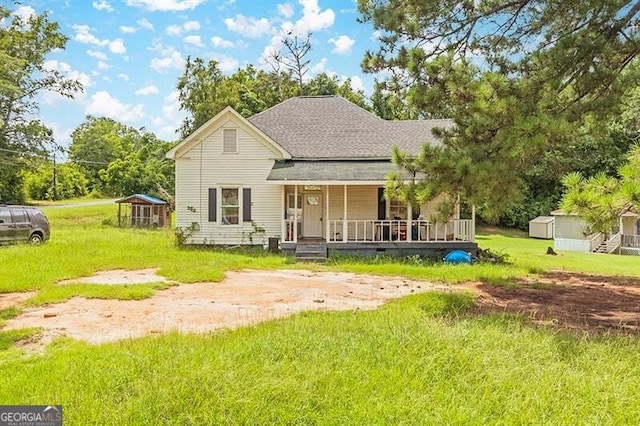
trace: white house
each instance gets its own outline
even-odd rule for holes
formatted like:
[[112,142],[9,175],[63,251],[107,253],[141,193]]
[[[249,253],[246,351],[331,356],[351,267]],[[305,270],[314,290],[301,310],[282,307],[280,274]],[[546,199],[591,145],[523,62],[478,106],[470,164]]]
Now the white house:
[[459,214],[444,224],[434,221],[437,203],[433,202],[420,206],[419,212],[399,200],[384,198],[385,175],[396,167],[390,162],[392,146],[396,145],[404,151],[416,153],[424,143],[439,144],[431,130],[452,125],[449,120],[386,121],[340,97],[332,96],[303,96],[290,99],[247,119],[228,106],[167,153],[167,157],[176,161],[176,226],[184,231],[188,243],[226,245],[266,245],[268,238],[278,238],[284,250],[300,254],[305,246],[315,245],[319,251],[348,250],[369,254],[384,252],[408,254],[429,252],[439,256],[448,250],[459,249],[476,252],[474,218],[460,219]]
[[554,245],[557,250],[610,253],[617,252],[623,254],[640,254],[640,224],[639,215],[634,212],[627,212],[620,216],[618,226],[608,235],[598,232],[592,232],[584,219],[576,214],[569,214],[562,210],[556,210],[550,213],[554,216],[555,225],[554,230]]

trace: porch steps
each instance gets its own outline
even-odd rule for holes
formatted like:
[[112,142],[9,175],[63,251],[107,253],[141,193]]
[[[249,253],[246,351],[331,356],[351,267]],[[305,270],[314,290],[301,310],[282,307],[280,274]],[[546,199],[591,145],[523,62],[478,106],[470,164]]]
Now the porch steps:
[[296,246],[296,258],[298,261],[323,262],[327,260],[328,255],[328,251],[326,243],[311,243],[302,244],[298,243]]

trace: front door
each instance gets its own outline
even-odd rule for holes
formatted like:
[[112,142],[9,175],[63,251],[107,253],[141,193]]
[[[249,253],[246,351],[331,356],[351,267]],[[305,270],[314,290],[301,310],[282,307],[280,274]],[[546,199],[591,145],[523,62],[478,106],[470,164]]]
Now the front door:
[[4,208],[0,207],[0,243],[5,242],[12,242],[15,238],[15,227],[13,223],[11,212],[8,208]]
[[304,194],[303,201],[303,238],[321,238],[323,234],[322,229],[323,218],[322,217],[322,193],[315,194]]

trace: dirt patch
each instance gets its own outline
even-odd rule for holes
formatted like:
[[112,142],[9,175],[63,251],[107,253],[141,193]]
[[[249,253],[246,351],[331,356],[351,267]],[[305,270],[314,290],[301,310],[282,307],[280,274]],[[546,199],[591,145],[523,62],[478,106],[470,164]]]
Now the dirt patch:
[[152,283],[165,282],[170,282],[166,278],[157,274],[157,268],[148,268],[150,269],[134,270],[120,270],[100,271],[90,277],[85,277],[74,279],[61,281],[57,284],[61,285],[79,283],[88,284],[115,285],[126,285]]
[[[374,309],[388,300],[418,292],[435,290],[450,291],[452,287],[401,278],[360,275],[348,273],[326,273],[296,270],[250,271],[228,272],[223,282],[178,285],[156,293],[152,298],[136,301],[127,301],[74,298],[64,303],[42,307],[25,309],[22,314],[8,322],[4,329],[16,329],[26,327],[42,327],[45,331],[44,336],[63,335],[93,343],[99,343],[175,330],[189,332],[205,332],[222,328],[232,328],[286,316],[306,310],[333,310]],[[141,275],[128,271],[120,271],[121,277],[117,279],[115,270],[99,276],[119,285],[124,279],[122,274],[126,273],[130,280],[138,280]],[[78,282],[99,282],[81,278]]]
[[636,277],[610,277],[557,271],[546,274],[536,281],[526,280],[516,283],[516,287],[493,286],[481,283],[474,286],[479,295],[474,313],[501,312],[520,313],[535,323],[562,329],[585,331],[592,333],[636,334],[640,329],[640,279]]
[[26,300],[32,297],[37,293],[33,292],[23,292],[21,293],[0,293],[0,310],[15,306],[20,304]]

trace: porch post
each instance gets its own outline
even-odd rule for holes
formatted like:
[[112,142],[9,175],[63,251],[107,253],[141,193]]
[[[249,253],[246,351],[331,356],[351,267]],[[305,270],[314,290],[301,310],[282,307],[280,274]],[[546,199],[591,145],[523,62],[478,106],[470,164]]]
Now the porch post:
[[296,184],[294,188],[294,207],[295,205],[294,212],[294,219],[292,227],[293,229],[293,242],[297,244],[297,237],[298,229],[297,231],[298,223],[298,208],[299,208],[297,203],[298,197],[298,185]]
[[471,230],[471,242],[475,242],[475,228],[476,216],[475,205],[472,205],[472,211]]
[[406,239],[406,241],[411,242],[412,240],[412,230],[413,230],[412,226],[413,216],[412,207],[411,203],[408,204],[407,213],[408,214],[407,221],[407,225],[405,233]]
[[330,241],[330,231],[329,210],[329,185],[325,185],[325,215],[324,213],[325,219],[325,241],[328,242]]
[[348,229],[347,224],[348,217],[347,216],[347,207],[348,209],[347,197],[348,193],[347,192],[347,186],[346,184],[344,185],[343,194],[344,201],[343,206],[343,242],[347,242],[347,233]]
[[285,194],[285,185],[281,185],[281,208],[283,212],[283,214],[281,214],[281,236],[282,236],[281,240],[283,243],[286,239],[287,235],[286,230],[287,210]]

